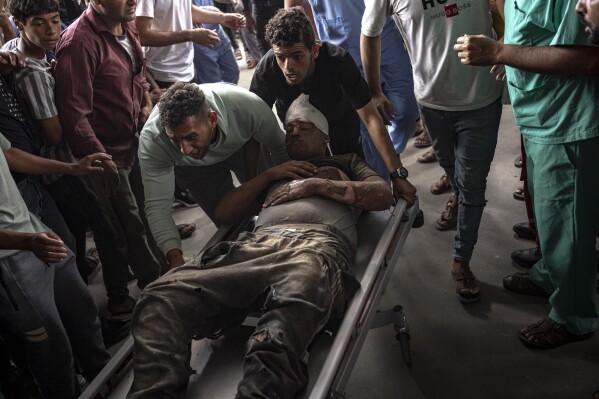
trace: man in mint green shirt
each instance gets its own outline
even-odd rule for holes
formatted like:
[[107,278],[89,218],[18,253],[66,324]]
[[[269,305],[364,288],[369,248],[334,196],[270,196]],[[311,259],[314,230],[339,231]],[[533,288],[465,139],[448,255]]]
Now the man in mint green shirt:
[[221,197],[234,188],[231,175],[232,170],[240,182],[253,178],[257,173],[261,146],[277,164],[289,159],[285,149],[285,135],[271,109],[256,95],[240,87],[221,83],[199,85],[181,82],[172,86],[161,98],[160,102],[150,115],[140,135],[139,156],[145,194],[145,210],[151,230],[160,248],[166,255],[171,268],[184,264],[179,234],[171,214],[175,177],[183,190],[188,189],[210,219],[215,223],[214,210]]
[[547,349],[572,342],[590,338],[597,327],[598,310],[595,293],[596,257],[596,233],[599,229],[599,119],[597,111],[599,100],[599,48],[588,45],[586,34],[575,10],[576,0],[519,0],[505,4],[505,46],[483,36],[466,36],[459,38],[454,48],[464,64],[489,65],[505,64],[507,81],[517,125],[523,134],[527,158],[527,172],[543,258],[532,267],[530,273],[516,273],[505,278],[503,282],[505,288],[516,293],[547,296],[552,307],[548,317],[519,331],[518,336],[523,343],[536,348]]

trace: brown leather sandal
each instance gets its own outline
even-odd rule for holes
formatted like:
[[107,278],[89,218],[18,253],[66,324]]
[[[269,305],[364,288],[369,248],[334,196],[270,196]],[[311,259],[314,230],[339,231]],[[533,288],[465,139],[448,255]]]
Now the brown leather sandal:
[[445,210],[442,213],[440,217],[436,222],[436,229],[443,231],[448,230],[456,226],[457,224],[458,203],[456,195],[452,194],[447,202]]
[[421,163],[432,163],[437,161],[437,159],[435,153],[433,149],[431,149],[421,154],[423,155],[418,156],[417,161]]
[[536,296],[549,297],[550,295],[545,289],[535,284],[531,281],[529,277],[529,273],[518,273],[520,272],[504,277],[503,281],[503,285],[506,290],[519,294],[525,295]]
[[419,148],[424,148],[428,147],[432,145],[432,142],[430,137],[427,131],[425,130],[419,135],[415,138],[414,143],[414,147]]
[[458,272],[450,271],[455,284],[456,295],[461,303],[472,303],[480,301],[480,288],[476,279],[473,273],[469,270],[466,270],[462,272]]
[[518,333],[518,337],[525,345],[539,349],[550,349],[569,343],[585,340],[590,338],[593,336],[594,332],[583,334],[574,334],[570,332],[562,325],[549,318],[545,318],[534,324],[528,326],[522,329]]
[[179,233],[180,239],[185,239],[191,237],[191,236],[196,229],[196,225],[194,223],[191,223],[187,224],[181,224],[177,225],[177,228]]
[[449,179],[447,175],[443,174],[439,179],[439,180],[431,185],[430,192],[433,194],[437,195],[442,194],[451,190],[451,185]]

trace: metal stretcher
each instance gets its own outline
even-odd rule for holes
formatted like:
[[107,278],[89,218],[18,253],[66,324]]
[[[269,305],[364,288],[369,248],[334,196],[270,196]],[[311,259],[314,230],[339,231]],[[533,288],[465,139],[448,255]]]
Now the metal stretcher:
[[[369,330],[393,323],[405,363],[411,363],[409,347],[409,329],[400,305],[386,311],[379,309],[379,304],[419,209],[417,203],[407,211],[405,202],[400,200],[396,207],[390,210],[374,212],[363,212],[358,221],[358,247],[354,269],[361,285],[349,303],[343,319],[335,332],[324,331],[317,335],[309,350],[308,368],[309,372],[309,384],[301,397],[310,399],[341,398]],[[192,355],[190,364],[197,374],[191,376],[187,391],[186,398],[231,398],[235,396],[237,385],[241,379],[245,343],[253,331],[256,319],[248,317],[243,326],[226,335],[215,340],[204,339],[192,342]],[[130,363],[134,340],[130,335],[107,365],[81,395],[79,399],[124,399],[134,378]],[[249,226],[246,224],[219,229],[204,248],[223,240],[231,240]]]

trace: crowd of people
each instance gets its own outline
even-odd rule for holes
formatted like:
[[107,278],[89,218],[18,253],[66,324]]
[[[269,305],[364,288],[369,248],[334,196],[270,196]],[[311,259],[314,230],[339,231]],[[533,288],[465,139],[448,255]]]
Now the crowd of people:
[[[105,347],[133,332],[135,375],[129,398],[178,398],[188,383],[189,340],[209,336],[243,319],[253,304],[260,302],[263,313],[249,341],[237,397],[294,397],[307,385],[306,354],[309,343],[331,314],[343,308],[356,284],[351,269],[356,245],[355,223],[360,210],[383,210],[402,198],[412,207],[417,195],[400,155],[415,134],[417,147],[433,146],[418,160],[438,162],[444,173],[430,188],[435,195],[452,191],[435,227],[456,232],[449,267],[458,301],[468,304],[481,301],[481,289],[470,266],[484,209],[487,178],[494,157],[503,105],[510,100],[522,139],[522,164],[529,222],[513,227],[518,235],[536,240],[536,247],[512,253],[514,260],[531,271],[504,277],[504,288],[519,294],[547,297],[552,309],[544,319],[519,330],[516,335],[525,345],[546,350],[593,336],[599,315],[595,291],[597,268],[599,137],[599,4],[598,0],[505,1],[471,2],[467,7],[433,0],[403,4],[397,1],[243,0],[0,0],[0,28],[4,44],[0,52],[0,341],[0,370],[5,377],[14,368],[31,371],[32,387],[46,398],[75,398],[111,358]],[[180,242],[196,227],[176,224],[171,214],[174,200],[200,208],[217,227],[259,214],[254,231],[211,247],[194,262],[186,262]],[[85,244],[88,230],[92,231],[108,299],[108,320],[101,320],[86,283],[96,261]],[[248,70],[255,68],[249,91],[237,86],[242,46]],[[13,397],[20,386],[0,380],[0,396]],[[138,301],[131,296],[127,285],[133,278],[142,292]]]

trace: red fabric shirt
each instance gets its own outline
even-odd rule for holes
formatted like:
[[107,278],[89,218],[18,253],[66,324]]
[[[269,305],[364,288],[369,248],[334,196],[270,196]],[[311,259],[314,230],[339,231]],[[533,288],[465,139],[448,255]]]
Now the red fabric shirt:
[[138,73],[134,74],[131,58],[99,14],[90,5],[80,18],[64,31],[56,47],[57,62],[55,70],[56,80],[56,101],[63,132],[74,155],[80,158],[95,152],[107,152],[119,168],[133,165],[136,156],[138,143],[138,116],[144,93],[150,87],[145,79],[145,64],[137,30],[133,21],[123,24],[123,28],[133,44],[139,69]]

